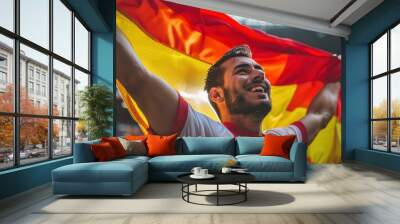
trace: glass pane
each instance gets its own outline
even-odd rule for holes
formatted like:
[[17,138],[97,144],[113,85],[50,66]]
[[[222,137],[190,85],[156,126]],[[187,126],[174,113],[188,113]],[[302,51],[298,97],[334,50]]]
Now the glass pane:
[[1,0],[0,3],[0,26],[7,29],[11,31],[14,31],[14,25],[13,21],[14,13],[14,8],[13,3],[14,5],[14,0]]
[[59,157],[72,154],[72,121],[70,120],[53,120],[53,136],[52,134],[53,140],[53,157]]
[[400,67],[400,24],[391,30],[391,69],[394,69]]
[[53,92],[52,90],[53,96],[53,115],[67,117],[72,117],[72,83],[71,66],[65,64],[55,59],[53,61]]
[[387,116],[387,77],[385,76],[380,78],[373,80],[373,92],[372,94],[373,98],[373,118],[386,118]]
[[13,118],[9,116],[0,116],[0,166],[0,170],[3,169],[7,168],[12,167],[14,163],[13,148]]
[[72,45],[71,41],[72,35],[72,24],[71,20],[72,16],[72,12],[59,0],[53,0],[53,51],[71,61],[71,51]]
[[27,39],[43,47],[48,49],[49,43],[49,0],[34,0],[36,1],[28,0],[20,0],[20,34]]
[[13,40],[2,35],[0,35],[0,112],[14,112],[14,87],[13,58],[14,60],[13,53]]
[[81,70],[75,69],[75,117],[80,117],[81,112],[80,101],[80,93],[84,90],[86,86],[89,86],[89,75],[80,71]]
[[387,34],[385,34],[374,43],[373,42],[372,49],[373,47],[372,58],[373,76],[387,71]]
[[20,164],[25,164],[37,162],[43,160],[49,159],[48,146],[48,119],[40,118],[21,117],[20,120]]
[[75,20],[75,63],[86,69],[89,69],[89,33],[86,29],[76,17]]
[[391,121],[391,142],[392,140],[391,147],[391,151],[393,152],[400,153],[400,120],[393,120],[395,121]]
[[88,131],[86,123],[84,120],[77,120],[79,121],[75,121],[75,143],[87,141],[88,139]]
[[48,113],[49,96],[48,89],[48,64],[49,58],[48,56],[22,44],[21,43],[20,72],[20,107],[21,113],[30,114],[34,114],[47,115]]
[[394,117],[399,117],[400,119],[400,91],[399,87],[400,85],[400,72],[398,72],[396,73],[391,75],[391,116]]
[[372,129],[373,149],[384,151],[387,151],[387,121],[373,121],[372,124]]

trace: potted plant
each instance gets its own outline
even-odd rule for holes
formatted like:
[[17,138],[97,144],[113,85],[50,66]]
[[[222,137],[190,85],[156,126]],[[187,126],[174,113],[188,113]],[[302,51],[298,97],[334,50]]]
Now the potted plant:
[[81,119],[80,123],[83,124],[84,123],[87,128],[88,134],[88,139],[91,140],[100,138],[105,137],[110,135],[107,130],[111,127],[112,123],[113,95],[109,88],[104,85],[100,84],[96,84],[87,87],[82,91],[80,92],[79,105],[81,108]]

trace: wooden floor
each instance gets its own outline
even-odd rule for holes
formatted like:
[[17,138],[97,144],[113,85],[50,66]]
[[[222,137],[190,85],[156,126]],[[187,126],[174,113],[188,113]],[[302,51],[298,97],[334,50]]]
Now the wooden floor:
[[54,200],[49,184],[7,199],[0,202],[0,223],[27,223],[31,224],[70,223],[84,223],[127,224],[131,223],[144,224],[187,224],[216,224],[225,223],[232,224],[243,223],[247,224],[260,223],[302,223],[306,224],[321,223],[365,223],[400,224],[400,173],[391,172],[357,163],[347,163],[336,165],[312,165],[308,174],[308,183],[316,183],[324,187],[350,203],[353,201],[362,202],[367,205],[363,208],[361,213],[351,214],[237,214],[39,214],[33,213],[37,208]]

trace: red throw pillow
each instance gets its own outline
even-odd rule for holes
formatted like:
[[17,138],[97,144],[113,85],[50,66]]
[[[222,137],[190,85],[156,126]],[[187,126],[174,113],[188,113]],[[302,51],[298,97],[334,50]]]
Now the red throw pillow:
[[114,150],[117,157],[119,158],[124,157],[126,156],[126,152],[122,145],[118,139],[117,137],[103,137],[101,140],[101,142],[106,142],[110,143],[110,144]]
[[117,158],[117,157],[113,148],[111,144],[107,142],[102,142],[104,143],[94,144],[91,145],[91,149],[97,161],[109,161]]
[[296,137],[295,135],[282,136],[270,135],[268,135],[268,134],[264,136],[264,144],[262,149],[260,153],[260,155],[265,156],[278,156],[283,157],[289,159],[290,155],[290,149]]
[[174,155],[176,154],[175,143],[177,138],[177,134],[173,134],[173,135],[168,136],[148,135],[146,141],[148,149],[148,156],[152,156],[152,157],[156,156],[167,155]]

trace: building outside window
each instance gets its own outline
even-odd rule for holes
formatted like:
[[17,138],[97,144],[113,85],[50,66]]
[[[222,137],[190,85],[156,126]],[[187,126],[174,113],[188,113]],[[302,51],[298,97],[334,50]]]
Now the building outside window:
[[399,89],[400,83],[400,24],[397,25],[389,29],[370,44],[371,66],[370,82],[371,90],[371,113],[370,117],[371,133],[371,149],[394,153],[400,153],[400,93]]

